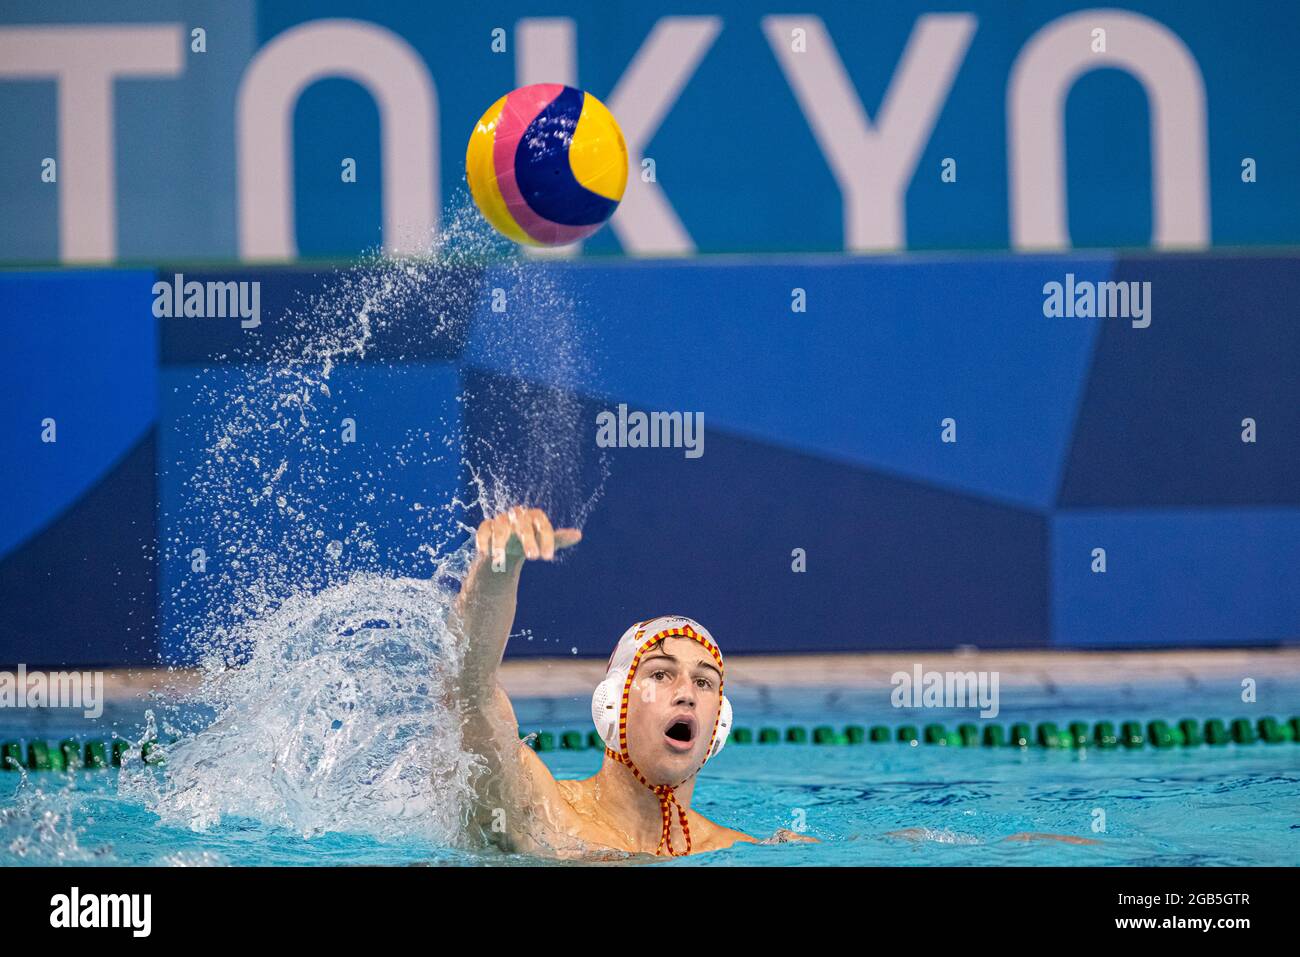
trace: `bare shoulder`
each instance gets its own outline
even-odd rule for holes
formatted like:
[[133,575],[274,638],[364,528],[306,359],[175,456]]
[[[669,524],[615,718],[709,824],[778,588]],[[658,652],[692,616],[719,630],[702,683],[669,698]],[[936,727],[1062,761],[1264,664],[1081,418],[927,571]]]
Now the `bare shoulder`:
[[589,800],[585,779],[556,779],[555,784],[558,793],[566,803],[575,810],[583,806],[585,802]]
[[531,799],[535,802],[559,798],[568,803],[570,796],[562,786],[573,783],[568,781],[562,782],[558,781],[544,762],[528,744],[520,740],[519,751],[523,777]]
[[584,832],[586,827],[580,811],[583,801],[582,781],[556,778],[541,758],[525,743],[519,742],[520,775],[527,807],[526,811],[512,820],[510,827],[510,846],[515,851],[547,857],[571,858],[589,856],[591,843]]

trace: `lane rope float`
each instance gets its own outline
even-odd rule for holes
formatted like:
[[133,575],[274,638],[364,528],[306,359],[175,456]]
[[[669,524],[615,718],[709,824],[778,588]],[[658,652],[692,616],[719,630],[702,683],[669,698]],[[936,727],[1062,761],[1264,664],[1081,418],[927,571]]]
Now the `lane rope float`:
[[[1209,745],[1300,742],[1300,715],[1285,721],[1266,716],[1254,722],[1242,717],[1228,722],[1216,718],[1203,721],[1187,718],[1172,723],[1162,720],[1120,722],[1118,728],[1113,721],[1084,722],[1074,721],[1061,728],[1054,722],[1017,722],[1010,725],[963,723],[951,730],[940,724],[888,726],[849,725],[840,729],[825,724],[810,728],[798,725],[784,727],[733,728],[730,740],[738,744],[780,744],[851,745],[894,742],[961,747],[1005,747],[1061,749],[1096,748],[1102,750],[1153,747],[1160,749]],[[537,751],[601,749],[605,746],[596,733],[539,731],[520,735]]]
[[[887,726],[850,724],[840,729],[827,725],[748,728],[732,728],[730,742],[741,745],[808,744],[827,746],[893,743],[955,747],[1128,750],[1152,747],[1160,750],[1204,746],[1300,743],[1300,715],[1282,721],[1271,716],[1252,721],[1246,718],[1166,721],[1124,721],[1070,722],[1063,728],[1052,722],[978,725],[969,721],[950,729],[941,724]],[[155,739],[139,744],[122,739],[63,740],[54,746],[42,739],[8,740],[0,744],[0,770],[58,771],[103,770],[120,767],[126,758],[154,765],[164,764],[163,748]],[[604,741],[594,731],[520,732],[520,737],[537,751],[605,749]]]

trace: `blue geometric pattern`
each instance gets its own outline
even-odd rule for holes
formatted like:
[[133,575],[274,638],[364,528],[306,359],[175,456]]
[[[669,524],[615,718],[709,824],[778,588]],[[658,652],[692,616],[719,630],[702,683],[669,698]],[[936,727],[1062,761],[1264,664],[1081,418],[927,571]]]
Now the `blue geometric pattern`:
[[[537,640],[512,644],[511,654],[607,654],[612,639],[633,619],[680,612],[705,622],[729,651],[1151,646],[1277,644],[1300,636],[1300,379],[1293,373],[1300,348],[1298,257],[1110,256],[968,257],[951,261],[837,260],[544,266],[581,305],[581,489],[594,487],[603,459],[609,473],[582,542],[559,565],[530,568],[523,581],[518,620]],[[4,378],[50,400],[72,392],[99,418],[65,417],[57,447],[8,449],[13,462],[51,451],[70,457],[62,481],[7,472],[1,492],[15,534],[0,553],[0,591],[12,612],[0,626],[0,660],[146,660],[158,651],[158,633],[123,638],[160,591],[156,560],[147,547],[184,503],[178,484],[186,457],[170,412],[155,437],[156,408],[176,406],[173,386],[193,377],[196,363],[233,363],[233,350],[188,321],[155,320],[148,314],[152,274],[92,272],[45,275],[39,302],[14,297],[38,280],[14,274],[0,284],[7,309],[53,316],[85,338],[19,326]],[[384,422],[376,448],[429,425],[465,390],[459,428],[523,450],[528,436],[501,430],[522,395],[569,382],[574,337],[547,326],[549,302],[530,315],[491,312],[491,290],[510,278],[466,269],[446,275],[447,292],[480,305],[475,315],[450,316],[451,337],[431,338],[423,311],[393,318],[392,342],[338,373]],[[704,413],[704,455],[694,459],[674,448],[595,448],[596,416],[622,403],[635,410]],[[1043,286],[1071,274],[1082,280],[1151,282],[1151,322],[1043,316]],[[276,340],[275,312],[321,279],[297,270],[249,272],[265,281],[263,339],[248,335],[239,362],[257,362],[257,343]],[[432,500],[464,481],[455,468],[413,475],[411,493]],[[563,522],[582,506],[582,495],[546,503]],[[940,441],[942,419],[956,420],[957,443]],[[1243,419],[1254,419],[1258,441],[1242,443]],[[806,554],[806,572],[791,571],[794,549]],[[125,567],[131,600],[112,585]],[[1095,572],[1094,549],[1105,549],[1106,572]],[[35,424],[20,421],[19,438],[39,435]],[[800,288],[807,311],[791,310]]]

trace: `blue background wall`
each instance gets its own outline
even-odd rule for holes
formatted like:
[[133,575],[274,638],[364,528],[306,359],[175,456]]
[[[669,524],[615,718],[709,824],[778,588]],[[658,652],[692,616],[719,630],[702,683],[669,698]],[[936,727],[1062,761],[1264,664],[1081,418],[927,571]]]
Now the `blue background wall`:
[[[295,257],[273,268],[238,263],[237,97],[250,68],[276,39],[328,17],[365,21],[411,48],[435,90],[439,204],[444,219],[464,207],[464,144],[477,117],[518,80],[520,32],[529,18],[558,17],[573,27],[577,84],[606,99],[665,16],[714,17],[720,30],[645,146],[660,190],[700,254],[678,260],[624,257],[616,229],[601,230],[574,260],[539,265],[573,298],[578,339],[489,311],[489,291],[512,278],[485,264],[446,272],[439,294],[457,313],[439,337],[419,310],[398,316],[367,353],[341,366],[320,415],[366,421],[320,499],[327,513],[369,521],[391,572],[421,573],[420,546],[448,531],[403,510],[459,491],[467,479],[453,459],[389,470],[386,497],[368,502],[356,477],[419,431],[527,452],[527,436],[502,428],[520,403],[571,386],[581,404],[577,485],[550,502],[561,519],[583,514],[584,494],[600,489],[583,544],[562,563],[528,570],[519,621],[535,634],[512,654],[601,654],[632,619],[673,611],[700,617],[734,650],[1271,644],[1300,638],[1300,375],[1300,261],[1298,13],[1291,0],[1134,0],[1122,9],[1152,19],[1185,47],[1204,86],[1209,249],[1187,255],[1153,255],[1151,105],[1137,77],[1109,67],[1085,72],[1067,93],[1062,134],[1069,238],[1057,255],[1011,256],[1008,88],[1015,63],[1039,31],[1088,4],[819,0],[797,11],[822,21],[866,115],[876,121],[909,39],[927,14],[965,13],[975,28],[907,187],[899,255],[844,258],[844,196],[760,24],[788,8],[731,0],[653,5],[573,0],[543,9],[526,0],[460,9],[398,0],[146,0],[128,5],[11,0],[0,13],[0,41],[21,25],[165,25],[182,44],[177,76],[117,80],[112,89],[116,269],[0,272],[0,398],[0,663],[185,661],[193,617],[233,600],[220,575],[197,581],[182,558],[205,514],[183,482],[205,454],[202,391],[244,382],[293,331],[282,319],[294,296],[319,292],[328,278],[305,261],[350,258],[382,241],[381,116],[371,93],[348,78],[325,78],[304,89],[291,114]],[[60,184],[41,182],[41,161],[62,156],[54,80],[0,71],[0,261],[18,270],[60,261]],[[150,286],[180,270],[190,279],[260,280],[264,325],[152,317]],[[1044,318],[1042,285],[1065,277],[1152,282],[1154,318],[1146,330],[1118,320]],[[705,414],[705,451],[594,448],[596,414],[617,405]],[[58,443],[39,441],[43,418],[58,420]],[[340,180],[341,157],[357,160],[357,182]],[[943,419],[957,420],[958,442],[939,442]],[[1106,548],[1108,572],[1091,572],[1092,549]],[[940,181],[943,158],[957,159],[957,182]],[[207,52],[188,50],[193,28],[206,30]],[[1258,422],[1258,442],[1240,441],[1246,417]],[[790,571],[794,548],[807,551],[807,572]],[[1257,182],[1242,182],[1242,158],[1257,162]],[[794,288],[806,290],[807,312],[790,311]]]
[[[691,460],[679,449],[608,449],[608,477],[581,544],[563,563],[527,569],[518,622],[536,635],[511,654],[607,654],[609,643],[634,618],[677,612],[699,617],[737,652],[905,648],[1274,644],[1300,637],[1300,400],[1297,256],[1121,256],[1087,255],[922,261],[785,259],[777,261],[544,265],[583,304],[590,371],[581,383],[584,457],[595,463],[595,415],[622,402],[641,409],[704,412],[704,456]],[[281,269],[224,274],[264,281],[263,327],[240,333],[237,322],[152,319],[151,273],[98,271],[5,275],[0,282],[0,312],[20,320],[0,373],[8,406],[2,513],[0,661],[148,661],[185,652],[170,592],[187,570],[154,545],[184,528],[185,478],[204,437],[187,423],[186,383],[216,384],[248,373],[261,348],[285,333],[275,316],[293,294],[321,288],[321,275]],[[420,341],[427,317],[411,314],[367,357],[339,367],[329,422],[345,409],[379,425],[362,435],[376,449],[436,420],[471,436],[495,428],[523,391],[548,387],[549,343],[489,312],[494,275],[471,270],[452,278],[474,312],[445,339]],[[1127,320],[1044,318],[1041,287],[1066,275],[1152,281],[1152,326],[1135,330]],[[399,475],[394,487],[426,500],[459,488],[465,477],[450,463]],[[336,508],[393,530],[387,545],[414,552],[393,502],[338,502]],[[43,416],[59,417],[59,443],[40,443]],[[940,421],[956,419],[958,443],[940,443]],[[1258,443],[1240,441],[1242,418],[1258,422]],[[790,311],[792,287],[806,289],[808,312]],[[1093,548],[1107,549],[1107,573],[1090,572]],[[807,550],[807,572],[791,572],[793,548]],[[211,584],[203,602],[228,599]]]
[[[841,192],[759,24],[763,16],[793,12],[821,17],[868,116],[874,119],[919,17],[957,11],[975,16],[976,28],[907,191],[905,249],[1006,248],[1010,240],[1006,103],[1011,66],[1030,38],[1051,21],[1090,5],[1056,0],[1034,2],[915,0],[864,5],[858,0],[821,0],[793,5],[732,0],[690,0],[665,7],[626,0],[572,1],[541,7],[533,0],[514,0],[486,5],[442,5],[392,0],[284,0],[280,2],[147,0],[127,5],[10,0],[0,12],[0,23],[170,23],[208,31],[208,53],[182,53],[183,72],[174,78],[125,80],[115,86],[119,260],[128,263],[236,257],[236,94],[249,62],[270,40],[303,23],[333,17],[356,18],[389,30],[416,51],[436,88],[442,197],[449,201],[464,183],[464,143],[482,111],[516,83],[517,24],[526,17],[564,17],[575,26],[578,83],[607,98],[661,16],[717,16],[722,29],[644,150],[657,164],[658,182],[699,251],[827,251],[845,248]],[[1202,76],[1206,97],[1211,241],[1221,246],[1300,243],[1300,124],[1295,52],[1300,46],[1300,17],[1292,0],[1257,0],[1226,6],[1217,0],[1134,0],[1119,6],[1161,23],[1186,46]],[[1071,239],[1075,247],[1145,247],[1151,242],[1152,202],[1149,107],[1138,79],[1114,69],[1098,69],[1081,76],[1066,102],[1065,154]],[[296,230],[301,256],[318,257],[352,254],[380,243],[380,117],[371,95],[349,79],[325,79],[304,91],[293,123]],[[0,216],[0,262],[57,261],[57,188],[40,181],[40,159],[59,156],[54,83],[34,80],[0,81],[0,183],[4,183],[4,216]],[[592,255],[620,252],[616,235],[605,229],[585,246]],[[344,155],[358,160],[358,182],[345,185],[338,174]],[[940,182],[940,162],[947,156],[958,160],[958,182]],[[1258,182],[1241,182],[1242,157],[1258,161]],[[505,29],[508,51],[493,53],[491,31]]]

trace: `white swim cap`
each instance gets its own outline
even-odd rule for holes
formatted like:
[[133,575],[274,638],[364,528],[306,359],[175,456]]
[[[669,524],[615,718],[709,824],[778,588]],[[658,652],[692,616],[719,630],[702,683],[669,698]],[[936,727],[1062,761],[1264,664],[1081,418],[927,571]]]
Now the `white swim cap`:
[[[689,637],[699,641],[716,660],[719,670],[723,670],[722,655],[710,633],[696,621],[682,616],[663,616],[632,625],[623,635],[608,660],[606,678],[597,686],[592,699],[592,717],[598,733],[608,748],[625,757],[626,707],[632,676],[642,654],[661,639],[673,636]],[[732,723],[732,709],[729,700],[723,696],[706,761],[721,751],[727,739]]]
[[[676,855],[672,845],[669,813],[671,805],[676,803],[674,790],[698,770],[674,784],[652,785],[633,763],[627,749],[627,713],[632,681],[642,655],[662,639],[675,636],[691,638],[701,643],[716,661],[719,671],[725,674],[721,653],[709,632],[696,621],[682,616],[663,616],[632,625],[623,635],[609,658],[605,679],[595,689],[592,699],[592,716],[598,733],[606,746],[606,755],[627,766],[641,783],[654,792],[659,799],[663,816],[663,830],[659,847],[667,843],[669,854]],[[719,681],[721,700],[707,752],[701,766],[723,749],[732,725],[732,705],[722,692],[724,683]],[[685,855],[690,853],[691,841],[684,809],[678,804],[678,815],[686,841]]]

